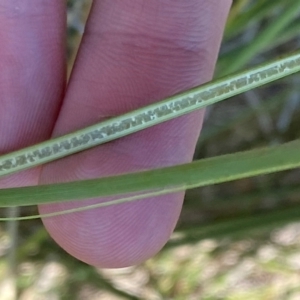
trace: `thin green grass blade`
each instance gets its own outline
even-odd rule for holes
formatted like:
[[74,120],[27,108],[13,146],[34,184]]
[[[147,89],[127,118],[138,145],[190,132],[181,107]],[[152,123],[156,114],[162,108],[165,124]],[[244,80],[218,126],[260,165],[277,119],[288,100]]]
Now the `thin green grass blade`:
[[227,237],[244,238],[256,232],[262,232],[262,230],[271,230],[275,228],[290,223],[300,221],[300,205],[276,211],[266,212],[260,215],[235,218],[231,220],[227,220],[201,226],[194,226],[193,228],[176,230],[182,235],[182,237],[168,242],[166,248],[172,247],[184,244],[191,244],[207,238],[222,238]]
[[[300,140],[294,141],[278,146],[225,155],[193,162],[192,163],[153,170],[110,177],[83,181],[31,187],[26,187],[0,190],[0,206],[4,207],[13,206],[21,206],[67,201],[126,194],[147,191],[161,194],[203,186],[225,182],[248,177],[291,169],[295,168],[300,166],[300,157],[299,153],[300,145]],[[122,201],[116,202],[103,203],[98,206],[104,206],[122,203]],[[126,201],[135,201],[130,196]]]
[[236,95],[279,79],[300,71],[300,52],[270,63],[261,65],[253,69],[236,74],[190,90],[153,104],[123,115],[58,138],[11,153],[4,155],[0,157],[0,176],[7,175],[61,158],[113,140],[169,120],[205,107]]
[[91,205],[87,205],[83,207],[73,208],[74,209],[63,210],[51,213],[45,214],[32,215],[23,217],[8,217],[0,218],[0,221],[20,221],[31,220],[41,218],[47,218],[62,215],[74,213],[99,208],[120,204],[128,202],[136,201],[151,197],[154,197],[171,193],[182,191],[184,188],[180,187],[177,188],[161,190],[156,192],[145,193],[134,196],[124,197],[118,198],[118,199],[100,203]]
[[270,44],[266,49],[267,50],[277,47],[286,43],[291,40],[291,39],[296,38],[299,36],[300,28],[300,24],[299,19],[295,19],[286,29],[285,27],[284,33],[278,37],[272,42]]
[[[287,7],[278,17],[274,19],[272,23],[264,30],[250,43],[244,46],[238,51],[237,50],[230,53],[230,56],[226,56],[226,60],[227,69],[223,68],[220,72],[221,76],[235,72],[243,67],[255,56],[266,48],[269,48],[269,45],[273,43],[284,29],[299,15],[300,2],[297,0],[293,0]],[[220,62],[220,66],[222,66],[222,59]]]
[[255,23],[259,23],[259,22],[273,11],[278,8],[279,4],[282,8],[282,0],[272,0],[274,1],[266,0],[262,0],[258,1],[252,1],[253,5],[244,12],[240,12],[244,7],[244,5],[248,5],[248,3],[239,5],[235,10],[234,6],[230,14],[226,27],[225,36],[225,40],[232,38],[236,36],[243,31],[247,27]]

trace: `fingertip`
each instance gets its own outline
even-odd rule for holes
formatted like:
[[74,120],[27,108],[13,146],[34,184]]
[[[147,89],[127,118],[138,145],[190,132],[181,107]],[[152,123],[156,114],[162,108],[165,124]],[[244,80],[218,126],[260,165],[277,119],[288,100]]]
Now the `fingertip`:
[[[139,264],[154,256],[166,244],[172,233],[176,224],[181,210],[183,197],[182,193],[178,193],[145,200],[141,200],[133,203],[118,205],[104,208],[100,208],[82,212],[73,213],[67,216],[59,216],[43,219],[43,223],[54,240],[67,252],[78,259],[88,264],[103,268],[121,268]],[[77,207],[83,204],[74,202],[71,204],[43,205],[39,206],[40,213],[43,214]],[[84,205],[90,205],[98,202],[101,200],[86,201]]]

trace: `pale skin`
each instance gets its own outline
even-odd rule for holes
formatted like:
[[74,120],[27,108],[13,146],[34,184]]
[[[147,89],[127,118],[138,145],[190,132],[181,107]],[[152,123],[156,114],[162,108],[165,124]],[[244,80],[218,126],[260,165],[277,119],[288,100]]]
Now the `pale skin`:
[[[0,7],[0,71],[0,137],[0,154],[5,153],[60,135],[91,125],[107,117],[123,113],[209,81],[212,77],[227,16],[231,4],[231,0],[113,0],[95,0],[82,43],[68,87],[65,78],[65,2],[60,0],[0,0]],[[89,264],[100,267],[123,267],[140,263],[155,255],[166,243],[175,227],[182,207],[183,192],[126,204],[43,219],[44,224],[55,241],[73,256]],[[87,179],[172,165],[191,161],[196,142],[201,129],[204,111],[179,118],[121,139],[32,170],[25,171],[0,180],[0,187],[11,187]],[[82,202],[39,206],[40,213],[47,213],[100,202],[101,198]]]

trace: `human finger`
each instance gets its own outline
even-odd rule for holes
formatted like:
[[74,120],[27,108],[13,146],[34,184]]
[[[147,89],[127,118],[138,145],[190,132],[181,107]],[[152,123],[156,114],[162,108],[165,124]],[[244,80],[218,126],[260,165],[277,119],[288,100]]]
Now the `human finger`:
[[[104,118],[120,114],[162,99],[173,94],[193,87],[210,80],[212,76],[227,15],[231,0],[218,1],[196,0],[187,1],[103,0],[94,2],[81,47],[59,118],[53,135],[61,135],[97,122]],[[180,213],[183,197],[182,192],[170,195],[152,198],[132,203],[49,218],[43,220],[47,229],[56,242],[72,255],[85,262],[99,267],[122,267],[142,262],[159,251],[167,241],[175,226]],[[160,167],[191,161],[203,118],[203,111],[179,118],[96,148],[72,156],[45,166],[41,178],[41,183],[50,183],[86,179]],[[104,199],[98,199],[81,202],[41,205],[40,213],[48,213],[99,202]]]
[[[65,11],[65,4],[60,0],[43,1],[39,0],[2,0],[0,6],[0,44],[0,101],[1,105],[0,116],[0,153],[2,154],[22,148],[42,141],[50,137],[60,106],[63,95],[65,82],[65,57],[64,53]],[[39,168],[35,168],[0,180],[0,187],[11,187],[37,184]]]

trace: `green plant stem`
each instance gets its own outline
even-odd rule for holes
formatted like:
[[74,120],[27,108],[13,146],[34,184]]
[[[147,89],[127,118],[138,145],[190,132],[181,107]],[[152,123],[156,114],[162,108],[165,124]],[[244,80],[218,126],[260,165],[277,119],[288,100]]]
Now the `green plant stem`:
[[146,195],[137,195],[98,204],[92,208],[113,205],[131,201],[135,201],[140,198],[165,194],[187,189],[230,181],[243,178],[291,169],[300,166],[300,158],[299,154],[300,140],[296,140],[279,146],[253,150],[206,159],[182,165],[159,169],[104,178],[74,182],[32,187],[26,187],[0,190],[0,206],[5,207],[15,205],[24,206],[44,203],[68,201],[99,197],[104,197],[114,195],[121,195],[146,191]]
[[284,209],[281,209],[277,211],[266,212],[253,216],[241,217],[230,220],[225,220],[210,224],[199,226],[195,226],[192,228],[185,229],[183,228],[176,231],[184,237],[171,241],[167,244],[167,248],[185,244],[198,242],[203,239],[210,238],[222,238],[227,237],[244,238],[256,232],[261,232],[263,230],[269,230],[290,223],[299,221],[300,211],[300,205]]
[[0,177],[49,162],[96,146],[130,134],[194,111],[252,89],[300,71],[300,52],[299,52],[282,59],[266,64],[257,67],[193,89],[166,99],[165,100],[120,116],[86,128],[70,134],[47,141],[43,143],[20,150],[0,157]]

